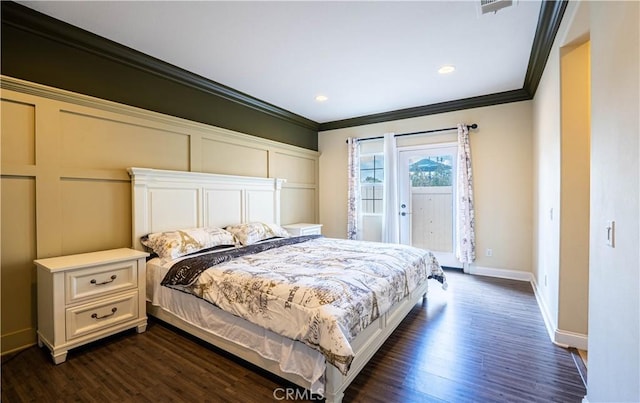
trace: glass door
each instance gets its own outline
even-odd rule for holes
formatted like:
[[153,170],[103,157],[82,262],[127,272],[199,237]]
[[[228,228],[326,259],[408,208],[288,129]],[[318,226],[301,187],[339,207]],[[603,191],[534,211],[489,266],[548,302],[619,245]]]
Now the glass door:
[[457,147],[454,143],[449,143],[406,149],[399,149],[398,177],[400,212],[400,243],[411,245],[432,251],[442,266],[462,268],[462,264],[455,258],[455,210],[454,205],[456,173]]

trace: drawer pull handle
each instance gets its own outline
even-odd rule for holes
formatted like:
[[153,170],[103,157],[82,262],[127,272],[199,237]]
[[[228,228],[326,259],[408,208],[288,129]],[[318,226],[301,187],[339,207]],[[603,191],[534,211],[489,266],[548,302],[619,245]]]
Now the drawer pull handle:
[[89,282],[92,284],[97,285],[102,285],[110,283],[114,281],[117,277],[115,274],[110,277],[110,280],[105,281],[100,283],[97,283],[97,280],[93,279]]
[[97,313],[93,313],[91,316],[91,318],[96,319],[96,320],[106,318],[112,316],[116,313],[117,309],[116,307],[112,308],[112,309],[110,314],[107,314],[99,317]]

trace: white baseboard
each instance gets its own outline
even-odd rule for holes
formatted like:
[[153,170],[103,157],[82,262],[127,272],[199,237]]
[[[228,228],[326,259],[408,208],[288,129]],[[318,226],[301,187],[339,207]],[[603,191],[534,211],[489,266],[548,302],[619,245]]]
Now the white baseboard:
[[553,343],[564,348],[573,347],[584,350],[588,350],[588,337],[587,335],[564,330],[558,329],[554,322],[539,288],[533,276],[531,276],[531,284],[540,310],[548,333],[550,338]]
[[[556,328],[552,319],[552,317],[544,299],[542,298],[542,294],[535,280],[535,276],[532,276],[531,283],[539,308],[543,317],[543,318],[550,340],[555,343],[555,332]],[[566,345],[562,347],[567,347]]]
[[588,339],[587,335],[582,334],[564,330],[556,329],[555,332],[555,343],[561,345],[565,345],[579,349],[584,350],[588,350]]
[[518,271],[520,270],[503,269],[487,267],[479,266],[472,264],[469,267],[469,274],[500,278],[516,280],[521,281],[532,281],[532,274],[528,272]]

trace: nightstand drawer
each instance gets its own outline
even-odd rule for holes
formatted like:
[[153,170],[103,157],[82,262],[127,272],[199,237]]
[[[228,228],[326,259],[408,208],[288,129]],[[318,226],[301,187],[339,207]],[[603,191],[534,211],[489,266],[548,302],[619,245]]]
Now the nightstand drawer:
[[93,304],[88,304],[66,309],[66,338],[70,339],[121,323],[134,319],[138,316],[138,292],[137,291],[109,299],[103,299]]
[[299,223],[295,224],[284,225],[283,228],[292,236],[315,235],[321,235],[322,224]]
[[66,303],[68,304],[87,299],[129,289],[137,288],[138,281],[137,276],[137,261],[126,261],[121,262],[97,266],[80,270],[72,271],[65,273],[65,284]]
[[321,226],[319,225],[311,227],[309,227],[300,229],[300,235],[320,235],[321,233]]

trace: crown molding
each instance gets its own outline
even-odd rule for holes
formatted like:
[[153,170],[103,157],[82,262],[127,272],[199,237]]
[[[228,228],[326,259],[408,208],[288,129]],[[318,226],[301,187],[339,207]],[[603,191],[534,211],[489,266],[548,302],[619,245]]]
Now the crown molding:
[[13,27],[48,39],[137,69],[163,78],[245,106],[308,129],[318,130],[318,123],[241,92],[125,46],[95,34],[89,32],[11,1],[2,1],[2,10],[1,17],[2,23]]
[[467,98],[422,106],[409,108],[359,117],[324,123],[320,124],[320,131],[330,130],[384,122],[450,112],[454,111],[521,101],[528,100],[532,98],[526,90],[522,89],[521,89]]
[[528,67],[525,77],[523,88],[527,90],[533,98],[535,94],[543,73],[556,36],[569,1],[564,0],[562,1],[543,1],[539,15],[537,28],[532,46]]

